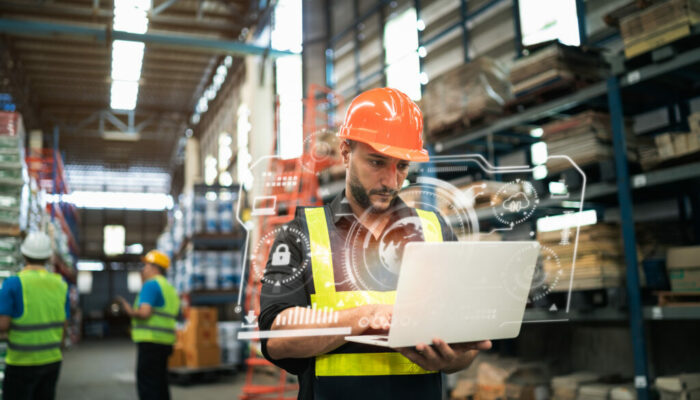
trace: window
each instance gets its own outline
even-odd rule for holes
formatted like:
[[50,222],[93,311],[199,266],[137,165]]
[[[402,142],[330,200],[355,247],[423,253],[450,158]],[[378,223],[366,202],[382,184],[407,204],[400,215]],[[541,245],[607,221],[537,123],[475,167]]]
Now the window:
[[[279,99],[279,150],[280,158],[287,159],[298,157],[302,154],[303,144],[303,111],[302,62],[300,54],[278,58],[275,63],[276,69],[276,88]],[[302,2],[297,0],[279,0],[275,9],[274,20],[274,26],[271,33],[272,47],[281,50],[288,50],[300,53],[302,49]]]
[[414,100],[421,100],[421,83],[427,83],[427,76],[421,74],[418,50],[418,23],[415,8],[410,8],[387,22],[384,31],[385,52],[387,86],[397,89],[405,93]]
[[121,225],[105,225],[104,228],[104,238],[103,247],[105,255],[119,255],[125,253],[125,227]]
[[519,0],[519,10],[521,26],[522,44],[526,46],[557,39],[564,44],[574,46],[580,46],[580,40],[576,4],[576,0]]

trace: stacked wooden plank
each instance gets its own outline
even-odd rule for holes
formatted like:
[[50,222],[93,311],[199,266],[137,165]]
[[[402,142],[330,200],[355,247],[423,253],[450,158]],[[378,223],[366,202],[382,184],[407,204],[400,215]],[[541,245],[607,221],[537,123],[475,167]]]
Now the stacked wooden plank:
[[431,80],[425,87],[421,108],[424,114],[426,129],[429,139],[437,138],[455,126],[467,127],[493,116],[501,114],[503,104],[511,98],[510,87],[507,76],[507,72],[493,60],[487,57],[481,57],[469,63],[460,65]]
[[692,31],[692,26],[700,22],[700,0],[671,0],[654,5],[624,18],[620,19],[620,29],[624,44],[626,57],[631,58],[690,35]]
[[571,84],[578,82],[594,81],[601,79],[605,70],[605,65],[598,53],[585,51],[579,48],[565,45],[555,42],[528,56],[517,60],[510,71],[510,81],[513,86],[512,90],[515,97],[521,97],[535,90],[564,83]]
[[[555,121],[542,126],[543,134],[542,139],[547,143],[548,155],[565,155],[569,157],[579,166],[583,166],[599,162],[613,157],[612,133],[610,126],[610,118],[608,114],[594,111],[586,111],[565,119]],[[554,173],[572,167],[567,160],[555,158],[548,161],[547,166],[548,171]],[[629,126],[626,130],[628,146],[628,159],[637,160],[636,141],[632,134],[632,130]]]
[[543,269],[545,273],[545,283],[552,287],[552,291],[565,291],[569,289],[569,283],[573,272],[574,276],[572,289],[577,290],[596,289],[621,286],[624,281],[625,272],[624,255],[621,240],[621,233],[619,227],[615,224],[599,224],[583,226],[580,229],[576,258],[575,271],[571,270],[574,252],[575,227],[567,231],[538,232],[537,239],[542,245],[551,249],[556,253],[558,260],[543,253]]

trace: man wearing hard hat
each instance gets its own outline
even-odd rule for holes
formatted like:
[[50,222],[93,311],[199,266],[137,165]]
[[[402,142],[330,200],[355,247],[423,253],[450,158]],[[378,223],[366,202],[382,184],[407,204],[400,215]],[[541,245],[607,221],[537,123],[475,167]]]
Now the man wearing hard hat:
[[26,237],[20,249],[25,261],[25,266],[18,275],[5,280],[0,291],[0,331],[4,332],[9,330],[5,377],[3,385],[3,398],[15,400],[44,399],[53,399],[62,361],[62,345],[65,335],[66,322],[70,310],[67,285],[59,275],[47,272],[46,265],[52,254],[50,238],[44,232],[32,232]]
[[[410,162],[424,162],[430,160],[422,141],[422,112],[406,94],[394,89],[380,88],[366,91],[355,98],[348,108],[344,123],[339,132],[340,150],[346,169],[345,190],[327,206],[298,208],[296,218],[275,238],[263,279],[259,325],[261,330],[292,329],[309,329],[351,326],[353,335],[389,330],[398,274],[386,257],[386,243],[405,245],[407,241],[453,241],[457,239],[446,221],[437,213],[409,207],[397,196],[408,174]],[[262,353],[275,364],[299,376],[301,399],[442,399],[442,372],[454,372],[469,366],[479,350],[490,349],[490,341],[450,345],[440,340],[397,351],[344,341],[343,336],[275,337],[262,341]],[[315,310],[339,310],[334,318],[302,317]],[[308,244],[296,237],[294,232],[304,232],[308,239]]]
[[125,311],[132,319],[132,340],[138,345],[136,374],[137,380],[137,391],[140,399],[154,399],[161,400],[170,398],[167,371],[167,363],[176,339],[176,321],[179,311],[179,298],[175,289],[169,284],[164,275],[170,264],[170,258],[160,251],[152,250],[147,253],[143,259],[144,264],[141,271],[143,286],[132,307],[125,299],[119,298]]

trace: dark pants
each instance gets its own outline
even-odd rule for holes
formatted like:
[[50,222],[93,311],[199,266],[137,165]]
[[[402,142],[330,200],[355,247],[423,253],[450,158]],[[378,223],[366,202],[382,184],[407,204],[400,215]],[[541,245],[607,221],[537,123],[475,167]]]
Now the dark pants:
[[53,400],[55,397],[55,391],[60,371],[61,361],[54,363],[35,366],[21,366],[7,365],[5,371],[5,376],[3,384],[3,398],[7,400]]
[[172,352],[172,346],[160,344],[142,342],[138,344],[137,365],[136,372],[138,397],[142,400],[170,400],[170,395],[168,384],[168,377],[167,366],[168,358]]

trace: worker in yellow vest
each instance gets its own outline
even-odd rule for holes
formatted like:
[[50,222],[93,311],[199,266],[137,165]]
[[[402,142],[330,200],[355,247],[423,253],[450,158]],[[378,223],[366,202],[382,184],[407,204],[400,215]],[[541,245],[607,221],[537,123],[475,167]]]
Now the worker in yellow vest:
[[158,250],[151,250],[143,258],[144,263],[141,273],[144,284],[132,307],[125,299],[119,298],[125,311],[132,319],[132,339],[137,345],[137,368],[136,373],[138,399],[161,400],[171,399],[168,385],[167,366],[168,358],[172,352],[176,337],[176,321],[179,311],[179,298],[176,291],[165,278],[165,272],[170,266],[170,260],[168,256]]
[[[430,160],[422,141],[422,112],[405,93],[389,88],[379,88],[363,92],[352,101],[338,135],[341,140],[339,150],[346,168],[345,190],[327,206],[298,208],[295,219],[280,231],[273,243],[264,274],[261,295],[261,313],[258,321],[260,330],[305,329],[351,327],[351,335],[386,332],[390,325],[398,275],[396,258],[407,241],[453,241],[458,239],[439,213],[409,207],[397,196],[408,174],[410,162]],[[434,341],[398,351],[345,341],[343,336],[288,337],[281,335],[262,341],[262,352],[269,361],[299,376],[300,390],[298,398],[303,400],[348,399],[442,399],[442,372],[456,372],[470,365],[478,351],[491,348],[491,341],[448,345],[437,337]],[[334,310],[333,318],[326,318],[329,309]],[[307,315],[319,309],[320,317]]]
[[9,400],[54,399],[56,386],[59,376],[62,358],[62,345],[65,337],[66,321],[69,316],[70,309],[68,297],[68,287],[60,275],[47,272],[46,265],[52,254],[50,238],[44,232],[32,232],[24,240],[20,249],[25,261],[25,266],[18,275],[5,280],[0,291],[0,332],[5,332],[9,330],[5,377],[3,384],[3,398]]

